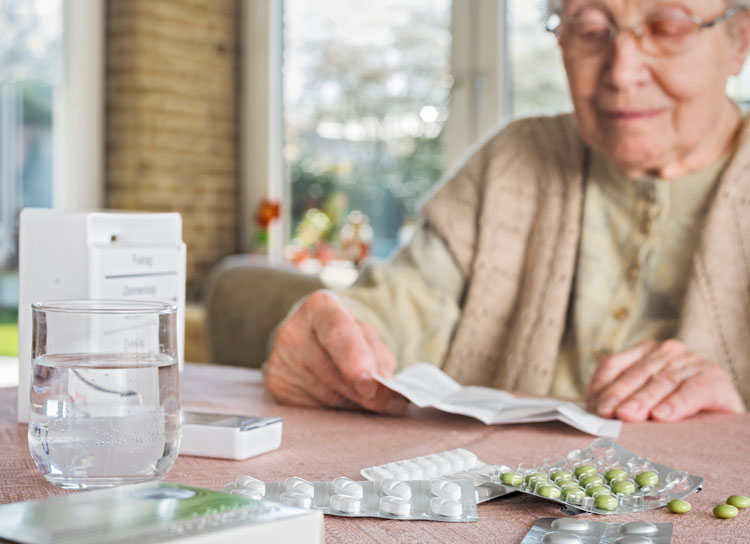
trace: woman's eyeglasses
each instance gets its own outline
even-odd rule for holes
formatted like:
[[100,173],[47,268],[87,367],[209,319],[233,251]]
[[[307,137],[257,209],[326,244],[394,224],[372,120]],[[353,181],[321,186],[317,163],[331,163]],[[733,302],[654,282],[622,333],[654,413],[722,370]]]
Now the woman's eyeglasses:
[[621,32],[630,32],[635,37],[644,53],[656,56],[672,56],[681,54],[688,51],[701,30],[713,27],[735,15],[738,9],[731,7],[716,18],[706,21],[689,13],[679,10],[654,13],[648,16],[638,25],[630,27],[619,27],[604,10],[596,8],[586,9],[581,13],[568,17],[553,13],[547,21],[546,29],[556,35],[561,46],[575,53],[589,55],[605,51]]

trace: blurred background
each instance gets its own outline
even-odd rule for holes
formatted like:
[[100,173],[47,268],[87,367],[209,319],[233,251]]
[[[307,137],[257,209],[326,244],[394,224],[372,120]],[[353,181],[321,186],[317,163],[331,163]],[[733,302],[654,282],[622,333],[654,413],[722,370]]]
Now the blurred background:
[[[487,132],[508,117],[570,109],[560,60],[553,37],[544,31],[545,2],[538,0],[121,0],[0,0],[0,357],[16,355],[18,288],[18,214],[24,206],[70,209],[112,209],[181,212],[187,250],[188,341],[186,360],[202,360],[199,328],[190,325],[201,320],[201,290],[206,274],[220,258],[237,253],[257,253],[274,262],[290,262],[311,274],[329,273],[336,284],[345,285],[356,277],[357,267],[367,258],[384,258],[409,237],[422,200],[446,171]],[[746,70],[727,89],[738,101],[750,100],[750,71]]]

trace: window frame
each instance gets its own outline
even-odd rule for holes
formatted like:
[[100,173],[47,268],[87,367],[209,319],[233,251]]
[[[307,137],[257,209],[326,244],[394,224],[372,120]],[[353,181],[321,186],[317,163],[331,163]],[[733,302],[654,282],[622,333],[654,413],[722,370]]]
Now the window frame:
[[105,76],[104,63],[105,0],[91,0],[84,2],[77,0],[63,0],[62,73],[60,92],[56,94],[53,115],[53,181],[52,207],[57,209],[74,210],[99,209],[104,205],[104,80]]
[[[248,251],[256,229],[254,214],[263,198],[277,199],[284,203],[290,202],[291,190],[285,174],[283,160],[283,103],[282,90],[283,0],[243,0],[241,6],[240,33],[242,44],[240,87],[240,142],[241,156],[239,189],[240,197],[240,220],[239,245],[242,250]],[[480,138],[498,124],[510,111],[510,89],[506,37],[506,0],[454,0],[452,6],[452,23],[451,65],[454,81],[451,93],[451,112],[444,128],[446,141],[446,167],[450,167]],[[288,206],[282,206],[281,220],[272,225],[269,234],[268,258],[272,262],[283,262],[283,245],[288,235],[290,220]]]

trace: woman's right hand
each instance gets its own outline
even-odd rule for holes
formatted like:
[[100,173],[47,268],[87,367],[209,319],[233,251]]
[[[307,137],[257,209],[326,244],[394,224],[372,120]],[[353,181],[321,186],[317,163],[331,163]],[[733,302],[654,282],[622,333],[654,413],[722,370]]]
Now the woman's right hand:
[[362,409],[396,415],[405,413],[407,401],[375,380],[373,374],[392,377],[396,364],[394,356],[371,325],[358,321],[337,296],[329,291],[321,290],[313,293],[303,300],[296,311],[283,322],[276,335],[266,367],[265,375],[266,387],[273,396],[282,403],[305,406]]

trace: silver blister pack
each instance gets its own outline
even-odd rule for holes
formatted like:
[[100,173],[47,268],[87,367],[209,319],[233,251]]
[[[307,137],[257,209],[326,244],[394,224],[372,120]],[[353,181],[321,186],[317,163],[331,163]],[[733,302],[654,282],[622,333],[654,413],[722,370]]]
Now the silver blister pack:
[[264,499],[303,508],[323,510],[324,514],[348,517],[371,517],[406,520],[427,520],[457,522],[478,521],[474,484],[469,480],[455,480],[444,478],[409,481],[390,479],[378,481],[355,481],[345,477],[340,477],[333,480],[312,482],[298,477],[292,477],[280,482],[266,483],[248,476],[242,476],[224,488],[224,492],[242,495],[256,499]]
[[673,523],[654,523],[642,521],[634,521],[622,523],[608,523],[569,518],[540,518],[534,523],[520,544],[670,544],[672,537]]
[[493,466],[481,461],[472,451],[461,448],[433,454],[391,462],[362,469],[361,474],[368,480],[374,481],[396,479],[405,481],[429,479],[439,477],[454,479],[468,479],[474,483],[476,490],[476,499],[479,504],[507,494],[513,491],[492,479]]
[[684,498],[701,489],[704,479],[656,462],[633,453],[607,439],[596,439],[584,450],[571,450],[564,458],[547,460],[539,467],[522,462],[516,469],[502,465],[495,465],[492,480],[507,487],[567,505],[573,511],[584,511],[599,514],[620,514],[637,512],[663,507],[671,500]]

